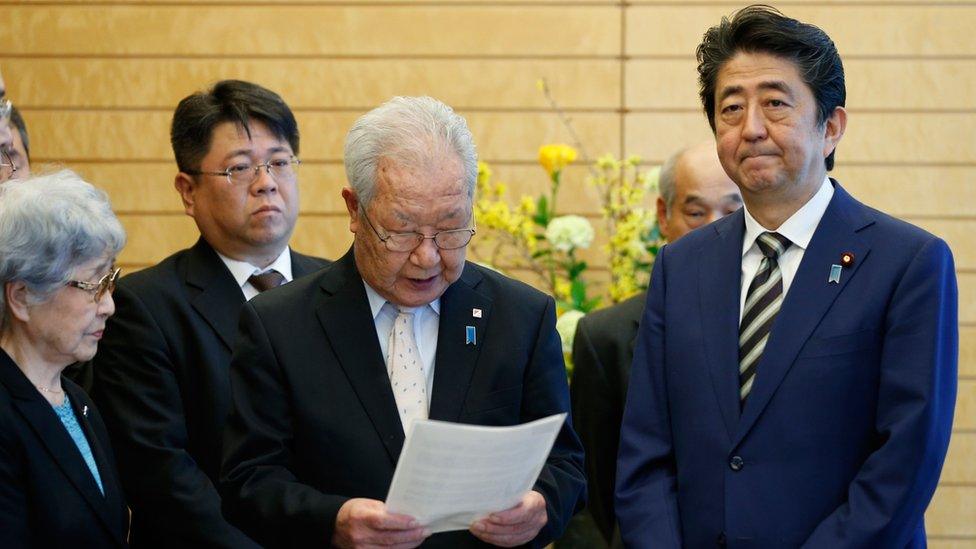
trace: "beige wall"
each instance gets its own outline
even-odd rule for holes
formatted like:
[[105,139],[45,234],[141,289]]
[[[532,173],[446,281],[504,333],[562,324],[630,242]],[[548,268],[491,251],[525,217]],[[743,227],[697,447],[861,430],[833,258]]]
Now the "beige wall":
[[[4,2],[0,27],[0,63],[11,95],[30,125],[35,163],[66,163],[108,190],[132,238],[120,261],[130,269],[145,266],[194,241],[195,227],[183,214],[171,183],[175,171],[167,138],[170,115],[178,99],[220,77],[253,80],[280,92],[297,113],[303,136],[302,214],[293,244],[300,250],[335,258],[351,243],[337,190],[343,183],[341,149],[344,132],[359,114],[394,94],[432,94],[452,104],[468,117],[483,156],[516,191],[541,192],[546,178],[533,163],[539,144],[569,139],[535,87],[536,78],[546,77],[592,153],[638,154],[657,164],[678,148],[710,135],[697,103],[693,51],[704,29],[737,6],[727,2],[640,0],[626,4],[611,0],[515,1],[507,0],[405,2],[253,1],[215,2],[192,7],[183,2]],[[839,149],[836,176],[859,198],[922,226],[947,239],[955,252],[960,289],[961,350],[959,403],[949,460],[927,519],[933,548],[976,547],[976,160],[976,1],[824,1],[778,3],[788,14],[820,25],[834,38],[848,67],[849,131]],[[568,210],[598,218],[593,192],[582,184],[583,168],[570,168],[562,205]]]

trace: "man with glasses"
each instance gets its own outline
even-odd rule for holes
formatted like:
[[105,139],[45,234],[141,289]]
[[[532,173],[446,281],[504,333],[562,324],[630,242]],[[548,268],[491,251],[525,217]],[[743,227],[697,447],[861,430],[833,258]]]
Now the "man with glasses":
[[[10,100],[6,98],[6,89],[2,74],[0,72],[0,151],[6,151],[11,146],[12,136],[10,126],[10,119],[12,111],[12,104]],[[4,180],[2,177],[0,181]]]
[[29,152],[30,143],[25,121],[16,107],[12,107],[10,113],[10,121],[12,138],[9,148],[1,153],[5,157],[1,163],[5,164],[0,169],[8,168],[11,172],[9,176],[3,177],[0,173],[0,180],[11,178],[18,178],[23,179],[31,176]]
[[497,512],[470,525],[470,530],[431,534],[409,516],[389,514],[383,505],[411,421],[429,419],[484,425],[514,425],[570,410],[568,392],[552,297],[465,260],[465,247],[475,233],[471,209],[478,164],[472,137],[463,118],[434,98],[396,98],[359,118],[346,138],[345,164],[350,186],[342,190],[355,240],[346,256],[319,273],[246,304],[230,370],[234,404],[225,433],[222,479],[229,519],[260,543],[272,547],[356,547],[382,545],[462,548],[532,543],[539,547],[560,536],[571,515],[582,505],[585,488],[581,445],[567,420],[533,489],[514,508]]
[[0,74],[0,183],[12,178],[14,174],[18,169],[10,154],[12,147],[13,136],[10,126],[10,122],[13,110],[13,106],[10,100],[6,98],[6,88],[1,72]]
[[115,296],[117,313],[106,326],[105,337],[94,360],[94,397],[104,415],[119,462],[122,480],[133,514],[131,541],[134,547],[252,547],[254,543],[223,519],[216,484],[220,465],[221,435],[231,400],[227,370],[241,305],[262,291],[322,268],[328,262],[296,253],[287,246],[298,215],[299,132],[292,112],[278,95],[253,83],[226,80],[216,84],[210,91],[191,94],[179,103],[172,121],[171,140],[179,171],[174,182],[187,214],[193,218],[202,236],[193,247],[176,253],[159,264],[120,279]]

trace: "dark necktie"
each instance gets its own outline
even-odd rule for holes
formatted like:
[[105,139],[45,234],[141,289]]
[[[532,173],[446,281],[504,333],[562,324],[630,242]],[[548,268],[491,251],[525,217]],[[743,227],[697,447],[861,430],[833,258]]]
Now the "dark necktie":
[[250,276],[248,280],[256,290],[263,292],[267,290],[281,285],[286,281],[284,276],[277,271],[272,269],[264,273]]
[[764,257],[748,289],[739,331],[739,367],[740,401],[743,406],[752,389],[756,374],[756,370],[769,337],[771,328],[779,311],[783,298],[782,274],[778,264],[778,258],[792,243],[781,235],[771,232],[764,232],[757,238],[756,242]]

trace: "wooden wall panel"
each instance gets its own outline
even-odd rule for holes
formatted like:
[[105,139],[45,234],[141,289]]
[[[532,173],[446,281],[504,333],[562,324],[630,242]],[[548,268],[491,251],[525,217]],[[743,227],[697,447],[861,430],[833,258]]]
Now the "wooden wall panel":
[[[959,332],[960,338],[959,375],[971,378],[976,379],[976,325],[960,326]],[[973,455],[973,462],[976,463],[976,452]],[[974,473],[976,473],[976,467],[974,467]]]
[[[352,242],[339,192],[345,181],[340,155],[345,132],[360,113],[395,94],[430,94],[449,102],[470,120],[482,158],[491,163],[497,180],[507,182],[511,197],[545,192],[549,183],[535,161],[539,144],[572,141],[534,84],[544,76],[591,153],[640,154],[648,165],[658,164],[681,147],[712,136],[698,105],[694,51],[703,31],[738,6],[716,0],[636,0],[459,0],[424,2],[412,0],[213,0],[197,5],[182,0],[10,1],[2,7],[7,27],[19,31],[0,35],[0,61],[11,97],[23,110],[30,126],[36,163],[65,162],[108,191],[131,237],[120,261],[130,271],[153,263],[197,239],[194,223],[184,215],[172,182],[175,169],[167,137],[172,110],[179,98],[229,76],[257,81],[279,92],[294,107],[303,133],[300,219],[292,242],[296,249],[335,258]],[[927,516],[931,546],[940,549],[976,548],[976,236],[976,149],[971,145],[976,132],[976,2],[969,0],[788,0],[776,3],[789,15],[822,25],[837,43],[846,64],[850,125],[839,150],[835,176],[862,201],[924,227],[947,239],[955,252],[960,290],[960,388],[953,442],[939,490]],[[585,184],[586,166],[576,165],[566,170],[560,213],[580,213],[600,225],[597,190]],[[585,255],[593,264],[590,280],[599,285],[609,278],[598,246],[607,238],[603,234]],[[530,272],[512,269],[509,274],[539,286]],[[258,32],[240,32],[240,21],[260,22]]]
[[560,59],[358,59],[289,59],[209,58],[200,59],[142,58],[121,59],[89,58],[16,58],[4,63],[4,76],[19,105],[28,109],[40,107],[58,109],[123,108],[160,110],[170,114],[180,99],[221,79],[234,78],[258,82],[279,93],[294,110],[321,109],[365,111],[395,95],[432,95],[459,109],[548,109],[545,98],[535,85],[538,78],[546,78],[563,107],[613,110],[619,106],[621,65],[613,60]]
[[567,10],[557,7],[524,6],[517,10],[502,6],[372,5],[346,6],[238,6],[231,13],[224,8],[204,4],[190,9],[184,6],[27,6],[5,11],[6,25],[19,31],[0,38],[0,49],[9,55],[112,56],[151,55],[180,56],[321,56],[325,51],[330,55],[383,56],[475,54],[479,56],[502,55],[561,55],[610,56],[619,54],[620,16],[618,8],[586,5]]
[[953,427],[954,431],[976,431],[976,379],[959,379],[956,410]]
[[949,484],[971,484],[976,486],[976,471],[972,466],[972,461],[976,456],[976,432],[963,432],[957,431],[951,435],[949,452],[939,481]]
[[955,536],[976,537],[976,523],[973,519],[976,506],[976,488],[968,486],[944,486],[940,487],[926,513],[927,534],[935,536]]
[[[976,41],[972,40],[971,22],[976,18],[976,5],[888,6],[884,8],[838,4],[825,9],[821,6],[794,6],[782,7],[787,15],[818,25],[829,33],[842,55],[848,57],[909,56],[959,56],[976,54]],[[722,16],[729,14],[738,7],[721,4],[693,6],[675,4],[663,6],[636,6],[628,9],[626,27],[626,50],[629,55],[692,57],[705,29],[718,23]]]

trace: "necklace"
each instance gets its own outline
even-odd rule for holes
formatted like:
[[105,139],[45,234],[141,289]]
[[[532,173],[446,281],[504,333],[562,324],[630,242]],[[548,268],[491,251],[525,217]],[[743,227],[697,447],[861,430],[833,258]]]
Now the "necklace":
[[63,390],[52,389],[43,387],[38,385],[34,385],[40,391],[58,395],[60,394],[64,394]]

